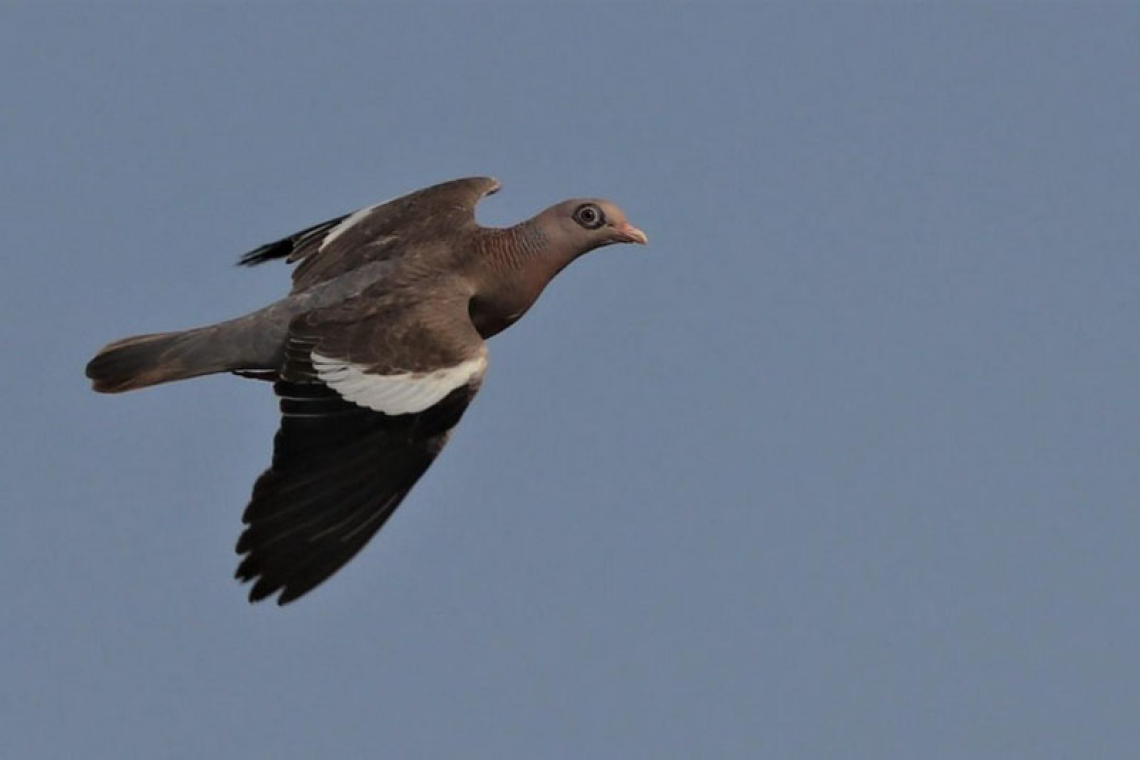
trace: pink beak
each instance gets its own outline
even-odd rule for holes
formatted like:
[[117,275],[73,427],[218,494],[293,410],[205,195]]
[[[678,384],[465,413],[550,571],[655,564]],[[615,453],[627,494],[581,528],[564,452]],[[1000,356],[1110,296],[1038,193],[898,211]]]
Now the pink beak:
[[625,223],[615,228],[620,239],[624,242],[643,244],[643,245],[648,243],[647,235],[641,230],[628,223]]

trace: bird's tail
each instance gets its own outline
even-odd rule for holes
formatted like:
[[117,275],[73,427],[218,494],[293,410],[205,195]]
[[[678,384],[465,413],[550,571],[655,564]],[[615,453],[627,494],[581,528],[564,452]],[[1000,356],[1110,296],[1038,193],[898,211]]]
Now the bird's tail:
[[152,385],[235,369],[224,342],[218,340],[219,325],[183,331],[135,336],[113,342],[102,348],[86,367],[86,376],[92,380],[94,390],[106,393],[115,393],[147,387]]

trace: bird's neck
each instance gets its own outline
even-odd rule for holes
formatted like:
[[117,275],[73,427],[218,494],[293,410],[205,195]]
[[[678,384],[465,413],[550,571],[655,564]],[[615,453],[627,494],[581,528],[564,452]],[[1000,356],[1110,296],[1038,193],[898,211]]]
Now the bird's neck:
[[533,305],[549,281],[563,268],[579,255],[577,251],[563,250],[544,234],[534,219],[509,228],[484,230],[478,240],[479,274],[475,277],[476,291],[471,303],[471,316],[479,332],[485,337],[495,334],[514,322]]

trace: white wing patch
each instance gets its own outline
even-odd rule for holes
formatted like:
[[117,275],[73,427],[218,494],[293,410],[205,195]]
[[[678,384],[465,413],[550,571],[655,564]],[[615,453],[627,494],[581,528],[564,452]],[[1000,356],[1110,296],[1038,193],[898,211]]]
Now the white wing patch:
[[484,371],[488,362],[485,352],[476,357],[454,366],[423,373],[403,373],[384,375],[368,373],[363,366],[323,356],[313,351],[311,360],[319,378],[347,400],[369,409],[390,415],[396,415],[420,412],[438,403],[452,391],[468,383]]
[[376,209],[391,201],[383,201],[358,210],[349,215],[327,233],[318,248],[318,252],[322,251],[336,239],[343,234],[350,228],[357,224]]

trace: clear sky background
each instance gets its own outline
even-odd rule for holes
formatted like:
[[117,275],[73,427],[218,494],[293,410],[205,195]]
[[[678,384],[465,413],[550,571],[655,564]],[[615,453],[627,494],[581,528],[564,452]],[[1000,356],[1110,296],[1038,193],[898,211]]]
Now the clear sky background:
[[[1122,6],[623,6],[582,3],[544,10],[524,6],[58,5],[5,3],[0,15],[3,433],[0,548],[0,755],[13,758],[614,757],[932,758],[1131,757],[1140,741],[1140,256],[1140,13]],[[222,376],[107,398],[89,392],[82,365],[102,343],[129,334],[191,326],[238,315],[279,297],[288,287],[287,267],[234,268],[243,251],[322,219],[435,182],[472,173],[498,176],[505,189],[479,208],[484,224],[512,224],[565,197],[597,194],[618,202],[652,242],[597,251],[564,271],[524,321],[492,341],[489,377],[451,445],[379,536],[335,579],[294,606],[250,605],[232,576],[241,509],[270,454],[277,406],[266,385]]]

